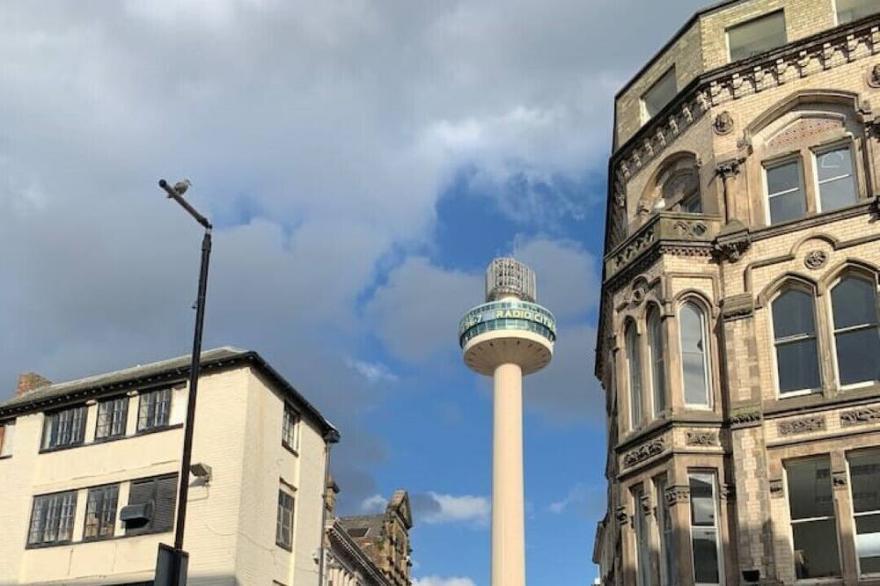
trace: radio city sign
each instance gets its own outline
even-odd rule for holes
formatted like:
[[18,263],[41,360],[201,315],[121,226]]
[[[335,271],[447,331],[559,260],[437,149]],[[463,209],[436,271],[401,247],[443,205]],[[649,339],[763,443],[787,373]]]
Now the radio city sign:
[[539,305],[526,302],[513,303],[509,301],[501,301],[483,304],[472,309],[461,319],[459,330],[459,337],[468,330],[484,322],[507,319],[527,321],[542,325],[555,334],[555,319],[552,313]]

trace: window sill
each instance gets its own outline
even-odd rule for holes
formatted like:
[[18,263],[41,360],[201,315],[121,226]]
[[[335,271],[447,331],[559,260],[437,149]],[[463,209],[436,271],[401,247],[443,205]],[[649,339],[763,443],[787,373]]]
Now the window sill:
[[57,542],[45,544],[30,544],[26,545],[25,549],[41,549],[57,547],[87,545],[89,544],[109,542],[124,539],[129,539],[139,537],[147,537],[170,533],[173,531],[173,527],[168,529],[132,534],[115,535],[106,537],[84,539],[77,541],[70,540],[62,542]]
[[85,443],[80,443],[73,445],[45,448],[41,448],[38,453],[40,454],[49,453],[104,444],[127,439],[130,439],[146,435],[184,428],[184,423],[176,424],[142,430],[130,435],[116,436],[109,438],[96,439],[91,442]]
[[182,423],[174,424],[157,427],[150,428],[136,431],[136,433],[131,436],[124,436],[127,437],[137,437],[145,435],[178,429],[182,429],[184,426],[183,422]]
[[299,457],[299,451],[285,442],[282,442],[282,446],[289,452],[294,455],[294,456]]
[[11,454],[6,454],[4,455],[0,455],[0,460],[8,459],[12,458],[13,455]]
[[276,541],[276,546],[277,546],[282,549],[291,553],[292,553],[293,550],[292,545],[287,545],[280,543]]
[[72,545],[76,543],[70,540],[56,542],[46,543],[27,544],[25,549],[42,549],[54,547],[59,547]]

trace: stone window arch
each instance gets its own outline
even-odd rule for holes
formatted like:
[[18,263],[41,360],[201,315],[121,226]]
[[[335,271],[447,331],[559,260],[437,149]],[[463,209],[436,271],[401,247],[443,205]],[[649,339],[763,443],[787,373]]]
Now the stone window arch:
[[662,210],[678,211],[698,214],[703,213],[704,205],[701,189],[700,168],[699,162],[695,154],[690,152],[679,152],[668,157],[658,168],[656,173],[649,182],[639,202],[638,211],[640,215]]
[[636,429],[644,422],[642,373],[642,365],[640,341],[640,337],[635,320],[630,318],[625,322],[624,331],[624,342],[626,358],[627,381],[629,402],[629,417],[630,429]]
[[880,379],[880,363],[877,358],[880,354],[880,307],[878,303],[877,275],[860,267],[846,266],[837,274],[829,287],[828,302],[835,374],[839,387],[844,388],[872,384]]
[[771,338],[773,342],[774,375],[779,397],[798,396],[822,391],[822,378],[819,349],[819,322],[815,300],[815,287],[803,281],[795,279],[788,279],[776,291],[769,301]]
[[705,303],[693,296],[687,296],[679,303],[678,312],[679,345],[682,387],[684,401],[686,408],[713,409],[713,400],[712,368],[709,319],[709,315]]
[[654,303],[649,303],[646,315],[646,326],[649,373],[649,379],[651,388],[652,408],[652,414],[654,418],[658,417],[668,408],[667,391],[666,364],[666,348],[663,318],[660,307]]

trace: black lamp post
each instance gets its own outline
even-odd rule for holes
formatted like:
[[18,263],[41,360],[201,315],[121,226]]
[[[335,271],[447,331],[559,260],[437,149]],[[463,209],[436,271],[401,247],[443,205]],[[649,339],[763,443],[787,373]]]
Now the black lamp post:
[[188,555],[183,549],[186,518],[197,390],[200,371],[200,361],[208,271],[212,240],[212,224],[182,197],[190,185],[188,180],[181,181],[172,186],[162,179],[158,185],[205,229],[201,250],[201,258],[196,305],[196,315],[191,362],[182,458],[179,479],[179,489],[174,544],[173,549],[160,545],[157,567],[156,585],[185,586],[187,575],[186,566]]

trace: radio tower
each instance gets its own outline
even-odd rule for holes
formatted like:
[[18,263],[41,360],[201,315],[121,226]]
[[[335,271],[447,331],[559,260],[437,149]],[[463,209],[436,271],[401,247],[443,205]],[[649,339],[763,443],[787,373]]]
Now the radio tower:
[[494,397],[492,506],[492,555],[491,586],[525,586],[524,509],[522,427],[522,376],[538,371],[550,362],[556,337],[555,319],[552,313],[536,303],[536,283],[534,271],[512,258],[497,258],[490,263],[486,273],[486,302],[468,311],[460,322],[459,339],[465,362],[471,369],[481,374],[493,377]]

